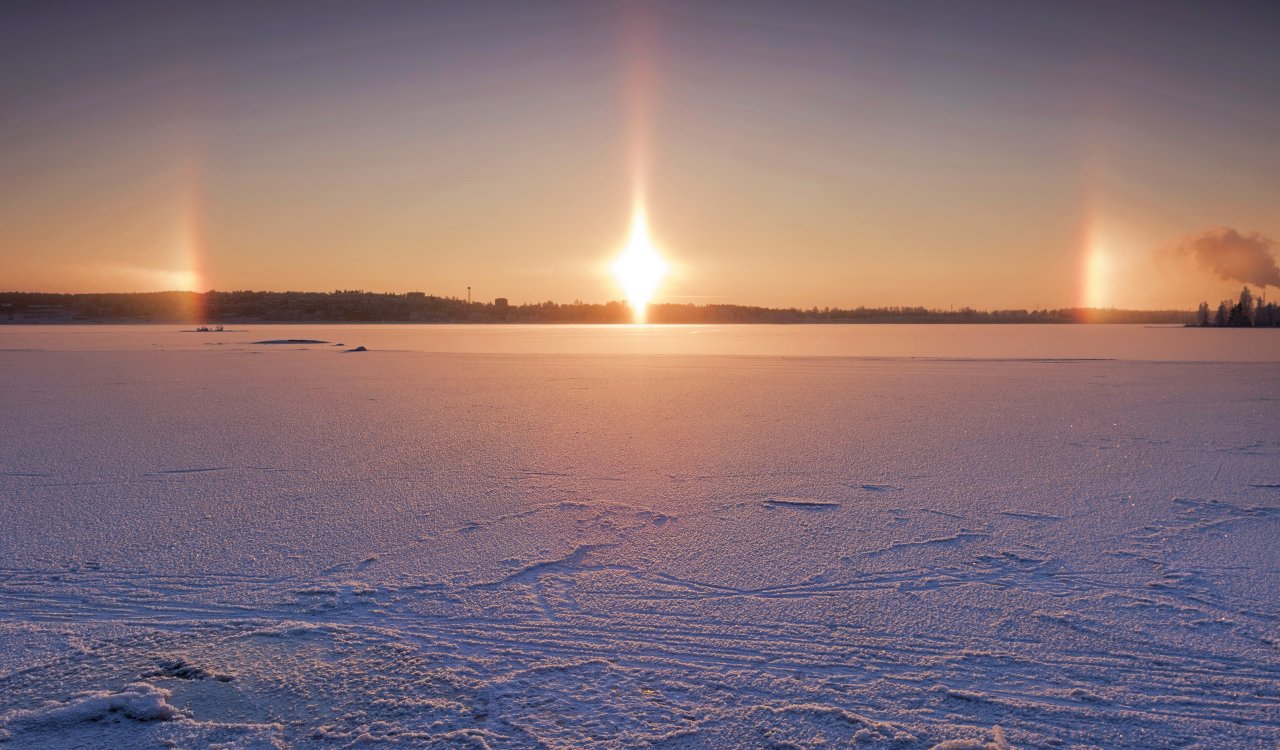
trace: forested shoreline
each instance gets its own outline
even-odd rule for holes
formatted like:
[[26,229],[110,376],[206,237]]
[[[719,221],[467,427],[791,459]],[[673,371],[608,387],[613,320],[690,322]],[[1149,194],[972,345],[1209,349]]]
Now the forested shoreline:
[[1255,297],[1247,285],[1242,291],[1238,300],[1222,300],[1216,309],[1211,311],[1207,301],[1201,303],[1197,311],[1194,325],[1201,327],[1280,327],[1280,306],[1274,303],[1268,303],[1261,297]]
[[[283,292],[237,291],[74,294],[0,292],[0,323],[95,323],[162,322],[208,324],[263,322],[336,323],[554,323],[609,324],[633,322],[633,313],[626,303],[545,302],[514,305],[502,298],[484,302],[419,293],[395,294],[342,290],[331,292]],[[1086,308],[979,310],[968,308],[941,310],[922,307],[778,308],[724,304],[653,304],[647,308],[646,322],[663,324],[842,323],[1092,323],[1192,324],[1193,312],[1180,310],[1131,310]]]

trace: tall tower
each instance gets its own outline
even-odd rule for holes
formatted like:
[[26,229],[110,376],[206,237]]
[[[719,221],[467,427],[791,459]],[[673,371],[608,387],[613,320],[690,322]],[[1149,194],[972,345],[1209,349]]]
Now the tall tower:
[[468,305],[470,305],[472,301],[472,295],[471,286],[467,286],[467,301]]

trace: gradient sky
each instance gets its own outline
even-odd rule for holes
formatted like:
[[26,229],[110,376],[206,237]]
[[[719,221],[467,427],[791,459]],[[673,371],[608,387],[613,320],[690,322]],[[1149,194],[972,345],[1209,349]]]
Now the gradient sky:
[[676,270],[658,300],[812,306],[839,305],[1191,307],[1239,289],[1162,250],[1188,235],[1221,225],[1280,239],[1280,6],[1274,3],[1088,2],[486,2],[10,2],[0,7],[0,289],[121,292],[179,288],[410,291],[528,301],[621,299],[605,268],[627,239],[633,199],[646,202],[653,237]]

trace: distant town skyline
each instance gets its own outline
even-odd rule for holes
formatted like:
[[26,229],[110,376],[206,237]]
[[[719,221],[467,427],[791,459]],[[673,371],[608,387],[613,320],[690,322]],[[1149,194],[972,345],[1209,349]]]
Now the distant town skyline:
[[653,243],[669,268],[653,300],[769,306],[1044,308],[1186,308],[1238,294],[1243,283],[1273,285],[1280,202],[1279,8],[1265,3],[753,2],[340,3],[169,3],[11,3],[0,12],[0,288],[22,291],[79,292],[342,289],[507,297],[515,304],[545,300],[603,302],[626,296],[609,269],[631,234],[634,208],[644,206]]

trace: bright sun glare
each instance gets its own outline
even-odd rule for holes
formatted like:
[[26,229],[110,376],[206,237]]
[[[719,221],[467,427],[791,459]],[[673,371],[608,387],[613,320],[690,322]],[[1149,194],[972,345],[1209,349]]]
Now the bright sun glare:
[[644,322],[646,307],[652,299],[663,278],[668,273],[668,265],[653,247],[649,235],[645,213],[641,207],[634,211],[631,235],[628,245],[613,263],[612,270],[623,290],[637,322]]

